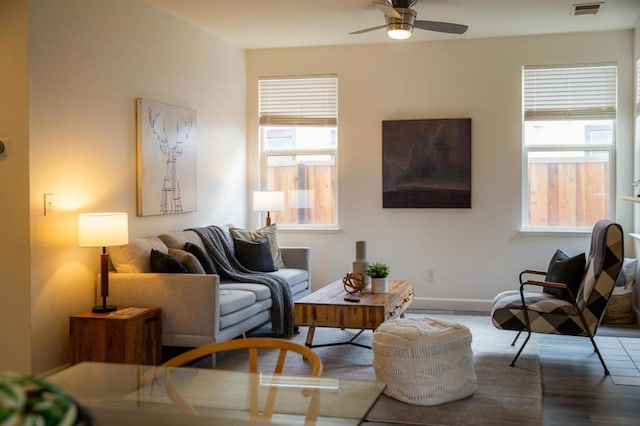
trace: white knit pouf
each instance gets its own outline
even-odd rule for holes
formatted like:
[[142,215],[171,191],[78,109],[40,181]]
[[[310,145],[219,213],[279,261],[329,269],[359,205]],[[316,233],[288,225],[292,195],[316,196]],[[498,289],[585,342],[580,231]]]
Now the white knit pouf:
[[377,380],[388,383],[384,394],[390,397],[414,405],[428,406],[440,404],[464,398],[473,394],[476,389],[476,376],[474,371],[471,345],[472,337],[468,328],[460,324],[424,317],[422,318],[402,318],[386,321],[374,332],[372,341],[373,357],[373,365]]

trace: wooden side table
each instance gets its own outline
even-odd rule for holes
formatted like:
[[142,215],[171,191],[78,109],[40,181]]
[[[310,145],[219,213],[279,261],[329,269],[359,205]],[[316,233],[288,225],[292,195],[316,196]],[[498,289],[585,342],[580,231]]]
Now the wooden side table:
[[161,361],[161,309],[157,307],[131,307],[104,314],[95,313],[91,312],[70,316],[70,335],[69,344],[71,365],[84,361],[125,363],[132,364],[160,365]]

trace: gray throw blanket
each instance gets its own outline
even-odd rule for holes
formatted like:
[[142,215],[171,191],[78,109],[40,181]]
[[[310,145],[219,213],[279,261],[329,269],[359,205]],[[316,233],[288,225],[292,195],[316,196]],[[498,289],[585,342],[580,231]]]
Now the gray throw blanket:
[[288,337],[294,335],[294,322],[293,317],[294,303],[290,288],[285,279],[278,276],[265,273],[251,271],[244,267],[234,256],[233,243],[229,241],[225,231],[217,226],[209,226],[200,228],[192,228],[201,238],[221,277],[232,279],[240,282],[257,283],[265,285],[270,288],[272,298],[271,317],[273,335],[280,337]]

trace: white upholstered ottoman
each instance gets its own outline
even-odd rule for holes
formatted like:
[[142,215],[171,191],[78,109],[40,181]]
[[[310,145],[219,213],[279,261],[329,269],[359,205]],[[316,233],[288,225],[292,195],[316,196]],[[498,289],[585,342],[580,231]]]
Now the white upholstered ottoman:
[[476,389],[476,377],[473,366],[473,357],[471,347],[472,336],[468,328],[460,324],[423,317],[419,318],[402,318],[386,321],[374,332],[372,341],[373,357],[373,365],[377,379],[387,383],[385,395],[410,404],[427,406],[440,404],[464,398],[473,394]]

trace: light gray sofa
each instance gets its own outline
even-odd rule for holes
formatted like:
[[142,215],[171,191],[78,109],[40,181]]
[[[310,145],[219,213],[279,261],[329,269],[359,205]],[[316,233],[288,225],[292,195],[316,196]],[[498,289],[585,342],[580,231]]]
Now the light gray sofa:
[[[128,245],[110,248],[110,258],[114,270],[109,275],[109,303],[119,306],[159,306],[162,311],[162,342],[163,346],[195,347],[214,342],[230,340],[270,321],[272,301],[270,289],[266,285],[222,280],[216,274],[172,273],[151,273],[150,254],[152,249],[173,255],[181,252],[187,241],[204,249],[204,243],[195,231],[180,231],[152,237],[131,239]],[[310,251],[308,247],[279,247],[285,267],[267,274],[275,274],[287,279],[294,301],[310,293]],[[96,296],[99,301],[99,283],[96,290]]]

